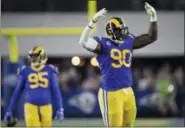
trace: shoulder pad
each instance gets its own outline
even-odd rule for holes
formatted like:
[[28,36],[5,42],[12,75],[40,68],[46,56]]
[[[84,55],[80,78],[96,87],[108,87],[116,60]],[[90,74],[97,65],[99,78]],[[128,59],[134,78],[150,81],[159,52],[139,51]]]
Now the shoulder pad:
[[17,69],[17,73],[18,75],[23,74],[21,73],[25,70],[26,66],[23,66]]
[[48,65],[52,68],[52,70],[53,72],[57,74],[58,74],[58,68],[55,66],[51,64]]

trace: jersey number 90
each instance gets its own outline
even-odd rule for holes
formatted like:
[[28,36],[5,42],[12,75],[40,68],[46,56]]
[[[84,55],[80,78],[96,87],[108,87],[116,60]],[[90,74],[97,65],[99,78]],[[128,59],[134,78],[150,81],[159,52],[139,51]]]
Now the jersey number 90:
[[[119,63],[114,63],[114,62],[110,64],[115,68],[119,68],[123,66],[128,67],[132,66],[131,65],[132,54],[130,50],[129,49],[125,49],[122,51],[121,51],[118,49],[111,49],[110,54],[110,55],[113,60],[117,60],[118,62]],[[127,56],[128,54],[128,58],[127,60]]]
[[34,89],[39,87],[46,88],[48,87],[48,79],[44,77],[48,75],[48,73],[46,72],[39,72],[38,74],[36,73],[31,73],[28,77],[28,79],[31,84],[30,83],[30,88]]

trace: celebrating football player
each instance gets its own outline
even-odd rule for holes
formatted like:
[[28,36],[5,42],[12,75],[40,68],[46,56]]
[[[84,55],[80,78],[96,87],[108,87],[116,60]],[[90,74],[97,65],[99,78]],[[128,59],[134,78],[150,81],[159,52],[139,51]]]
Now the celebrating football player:
[[125,126],[133,126],[135,121],[136,115],[136,106],[135,97],[132,88],[131,89],[132,83],[132,76],[131,65],[132,61],[133,49],[138,49],[143,47],[156,41],[157,39],[157,17],[156,10],[152,6],[145,2],[145,8],[147,13],[150,17],[150,27],[148,33],[136,36],[129,31],[128,27],[121,19],[117,17],[113,17],[108,20],[106,24],[106,29],[107,37],[91,37],[91,32],[99,20],[107,15],[107,11],[105,8],[96,13],[93,18],[85,28],[82,34],[80,39],[79,44],[89,51],[96,53],[97,57],[96,58],[99,63],[99,67],[101,71],[102,77],[102,81],[100,84],[99,94],[98,95],[99,99],[99,103],[103,119],[105,125],[109,127],[116,126],[124,127]]

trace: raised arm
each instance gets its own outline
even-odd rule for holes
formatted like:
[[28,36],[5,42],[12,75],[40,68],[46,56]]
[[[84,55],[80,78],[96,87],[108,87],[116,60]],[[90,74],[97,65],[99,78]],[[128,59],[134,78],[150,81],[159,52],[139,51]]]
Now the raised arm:
[[147,3],[145,3],[145,7],[146,11],[150,17],[150,26],[149,30],[147,34],[143,34],[139,36],[138,36],[134,39],[134,43],[133,47],[134,49],[138,49],[146,46],[147,45],[152,43],[156,41],[157,39],[158,32],[157,23],[157,17],[156,10],[151,6]]
[[93,17],[93,18],[84,29],[81,35],[80,39],[79,44],[89,51],[93,52],[98,53],[101,51],[101,46],[95,39],[91,38],[91,33],[96,24],[101,18],[106,16],[107,12],[107,11],[104,7],[103,9],[96,13]]

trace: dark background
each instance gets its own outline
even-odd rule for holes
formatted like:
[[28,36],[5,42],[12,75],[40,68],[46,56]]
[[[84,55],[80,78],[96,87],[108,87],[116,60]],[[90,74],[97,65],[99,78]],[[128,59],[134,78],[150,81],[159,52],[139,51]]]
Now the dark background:
[[[2,0],[2,11],[5,12],[23,12],[42,11],[52,11],[56,12],[67,11],[86,11],[87,9],[87,0]],[[97,0],[98,9],[105,8],[106,8],[111,11],[132,10],[142,10],[143,8],[143,4],[144,0]],[[154,6],[157,10],[183,10],[185,5],[185,1],[183,0],[145,0]]]

